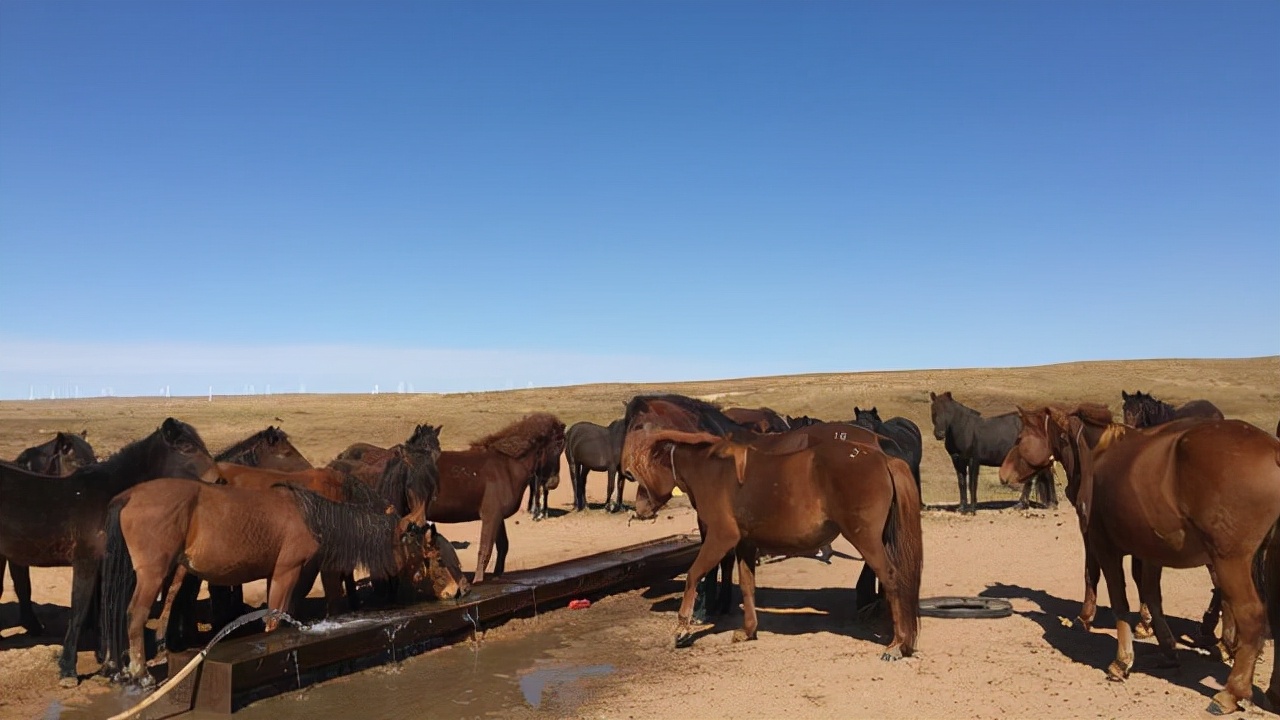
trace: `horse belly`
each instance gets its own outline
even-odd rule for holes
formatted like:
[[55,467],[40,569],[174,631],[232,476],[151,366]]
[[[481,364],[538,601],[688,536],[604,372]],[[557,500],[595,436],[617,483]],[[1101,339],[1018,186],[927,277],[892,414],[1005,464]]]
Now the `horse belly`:
[[735,502],[734,511],[743,540],[753,543],[766,552],[807,552],[818,548],[834,539],[839,532],[838,528],[830,519],[823,502],[816,493],[796,492],[794,487],[785,487],[786,483],[771,483],[767,487],[743,488]]

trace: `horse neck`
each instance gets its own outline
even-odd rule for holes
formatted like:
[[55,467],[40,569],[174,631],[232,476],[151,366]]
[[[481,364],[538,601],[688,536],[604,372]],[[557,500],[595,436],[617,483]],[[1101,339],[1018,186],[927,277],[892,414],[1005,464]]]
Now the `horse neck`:
[[144,439],[126,446],[106,460],[73,473],[71,477],[76,477],[83,473],[105,475],[99,482],[113,495],[137,484],[160,477],[164,471],[164,460],[169,450],[155,434]]

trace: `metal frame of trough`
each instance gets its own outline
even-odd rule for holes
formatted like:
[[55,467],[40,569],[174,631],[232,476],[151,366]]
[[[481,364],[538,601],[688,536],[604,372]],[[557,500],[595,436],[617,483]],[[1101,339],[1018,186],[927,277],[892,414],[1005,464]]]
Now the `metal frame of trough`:
[[[560,607],[576,597],[597,596],[650,584],[685,572],[698,552],[698,536],[678,535],[524,571],[511,572],[476,586],[461,602],[441,601],[353,616],[334,629],[316,633],[283,626],[275,632],[225,641],[212,649],[200,668],[142,716],[154,720],[191,710],[231,713],[252,702],[367,668],[393,662],[458,641],[521,614]],[[170,673],[183,666],[194,654],[177,652],[170,657]]]

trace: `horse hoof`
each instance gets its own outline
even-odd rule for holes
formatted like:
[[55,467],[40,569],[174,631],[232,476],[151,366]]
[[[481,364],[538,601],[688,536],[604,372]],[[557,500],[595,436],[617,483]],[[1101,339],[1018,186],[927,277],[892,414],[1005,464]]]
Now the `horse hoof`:
[[880,659],[885,662],[895,662],[900,660],[904,657],[900,648],[891,648],[883,652]]
[[1133,634],[1136,639],[1146,639],[1151,637],[1155,634],[1153,630],[1149,625],[1145,625],[1140,623],[1134,627]]
[[59,681],[59,686],[68,689],[77,687],[79,684],[79,678],[75,676],[69,676],[67,677],[62,677]]
[[675,636],[674,645],[676,649],[689,648],[693,643],[693,634],[688,631],[681,631]]
[[1206,710],[1210,714],[1217,716],[1229,714],[1234,712],[1239,709],[1238,703],[1234,697],[1228,691],[1224,690],[1214,696]]
[[1114,682],[1124,682],[1127,678],[1129,674],[1128,668],[1123,667],[1117,662],[1113,661],[1108,667],[1107,672],[1107,679]]
[[741,630],[735,630],[732,637],[732,642],[735,643],[752,641],[756,640],[756,634],[754,633],[749,634],[740,629]]
[[1081,626],[1087,631],[1092,631],[1092,619],[1087,619],[1080,615],[1077,619]]

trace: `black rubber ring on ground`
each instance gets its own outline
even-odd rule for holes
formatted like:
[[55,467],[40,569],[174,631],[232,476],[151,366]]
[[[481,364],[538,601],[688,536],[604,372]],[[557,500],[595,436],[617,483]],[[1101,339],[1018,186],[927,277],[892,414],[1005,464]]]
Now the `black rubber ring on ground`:
[[952,618],[990,619],[1008,617],[1013,613],[1011,602],[999,598],[945,596],[943,597],[924,598],[920,600],[920,615],[928,617]]

